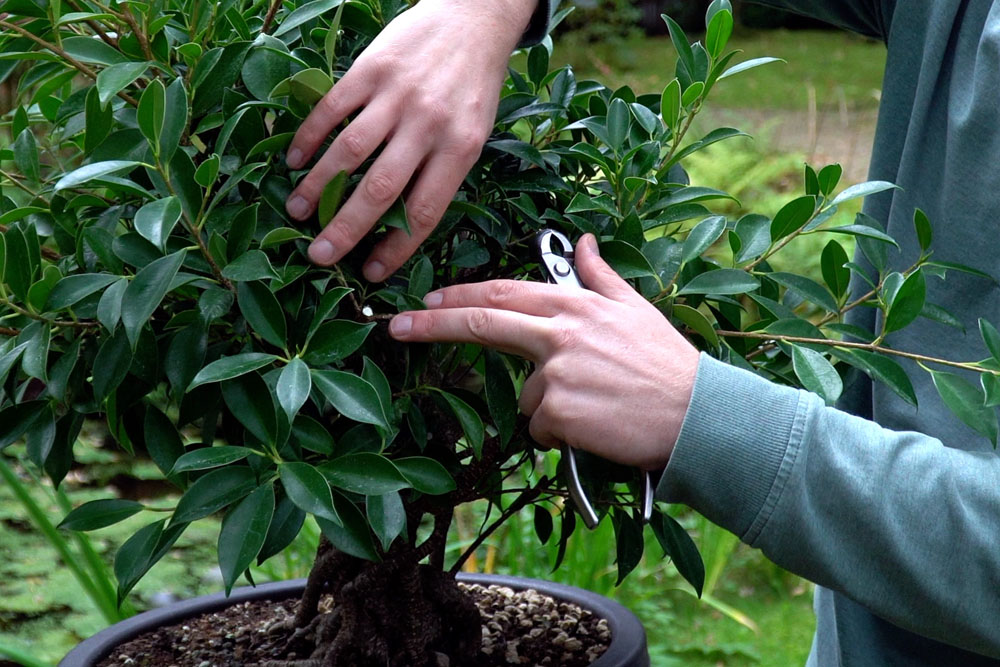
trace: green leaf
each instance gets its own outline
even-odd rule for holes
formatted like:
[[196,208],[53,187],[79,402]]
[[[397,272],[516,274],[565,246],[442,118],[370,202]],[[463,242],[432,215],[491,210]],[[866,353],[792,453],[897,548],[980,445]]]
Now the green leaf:
[[338,513],[342,518],[343,524],[339,525],[322,518],[316,518],[323,534],[333,545],[338,550],[356,557],[372,561],[379,561],[379,556],[374,544],[368,523],[363,513],[358,509],[356,505],[339,494],[334,495]]
[[914,225],[919,244],[922,251],[926,253],[930,246],[933,238],[932,227],[926,214],[922,209],[916,208],[914,214]]
[[30,377],[36,378],[47,383],[48,354],[50,345],[51,331],[50,325],[40,321],[36,321],[24,328],[17,339],[19,343],[25,341],[30,342],[23,354],[21,362],[21,370]]
[[141,269],[131,281],[125,292],[122,308],[122,323],[130,341],[134,347],[138,340],[139,332],[146,324],[167,293],[185,257],[184,249],[153,261]]
[[304,358],[311,365],[325,365],[347,357],[359,348],[375,326],[374,322],[364,324],[346,320],[334,320],[325,323],[320,326],[312,337],[306,351]]
[[34,135],[30,128],[27,128],[22,131],[13,144],[14,161],[19,171],[31,181],[37,183],[40,178],[40,172],[38,151]]
[[441,495],[457,489],[456,484],[452,476],[442,464],[434,459],[426,457],[407,457],[393,460],[393,464],[406,480],[408,484],[418,491],[430,495]]
[[300,414],[295,417],[292,428],[293,438],[305,449],[328,456],[334,453],[335,444],[329,429],[310,417]]
[[981,336],[993,359],[1000,363],[1000,333],[987,319],[980,318],[978,322]]
[[106,398],[115,390],[125,377],[132,363],[132,350],[125,330],[119,329],[102,344],[94,361],[93,370],[93,384],[95,400],[102,401]]
[[823,195],[828,196],[833,192],[840,180],[843,171],[841,165],[837,164],[832,164],[826,166],[821,169],[818,175],[818,182],[820,191]]
[[275,43],[285,45],[279,41],[268,38],[268,41],[252,49],[243,63],[241,73],[243,82],[247,89],[254,98],[265,101],[270,99],[270,93],[276,86],[290,76],[292,63],[287,54],[280,53],[280,47],[276,47]]
[[159,137],[160,155],[161,161],[169,163],[179,145],[180,141],[188,127],[189,108],[188,103],[188,96],[183,77],[178,77],[166,89],[164,121]]
[[501,445],[506,445],[512,438],[515,430],[518,411],[517,406],[517,396],[513,381],[506,365],[500,355],[494,351],[487,349],[485,363],[485,394],[490,415],[495,423],[500,437]]
[[346,189],[348,175],[345,170],[341,170],[335,177],[324,186],[318,206],[318,218],[321,225],[325,225],[331,221],[339,208],[341,202]]
[[760,286],[759,281],[748,273],[738,269],[720,269],[703,273],[696,276],[679,290],[678,296],[690,294],[719,295],[726,295],[741,294],[757,290]]
[[277,418],[271,392],[263,378],[258,373],[249,373],[224,382],[221,386],[224,401],[234,416],[255,438],[265,443],[274,444],[277,437]]
[[843,383],[840,376],[832,364],[820,353],[809,348],[792,345],[792,356],[794,372],[801,381],[804,388],[820,396],[828,406],[833,406],[843,391]]
[[331,75],[334,76],[334,65],[336,61],[337,51],[337,44],[343,12],[347,2],[340,2],[336,12],[330,24],[327,35],[324,41],[324,51],[327,61],[327,68]]
[[285,34],[307,22],[324,14],[341,4],[344,0],[314,0],[316,1],[306,3],[300,6],[285,17],[273,34],[274,37],[279,37]]
[[926,295],[926,285],[922,270],[915,270],[902,284],[893,297],[886,315],[884,329],[886,333],[902,329],[919,317],[924,307]]
[[850,200],[897,188],[898,186],[889,182],[883,181],[872,181],[858,184],[847,188],[835,197],[831,203],[831,205],[835,206]]
[[177,458],[168,474],[172,476],[181,473],[209,469],[226,465],[242,460],[254,453],[252,449],[235,446],[212,446],[188,452]]
[[114,562],[114,573],[118,583],[118,600],[119,604],[138,581],[148,570],[163,533],[164,520],[159,520],[142,528],[129,538],[117,551]]
[[477,413],[466,402],[454,395],[439,389],[438,392],[458,419],[464,434],[466,442],[472,449],[477,459],[481,457],[485,433],[483,422]]
[[720,75],[717,80],[720,81],[724,79],[747,70],[764,65],[776,62],[786,62],[782,59],[773,57],[762,57],[745,61],[732,66]]
[[406,526],[406,513],[401,497],[399,493],[389,493],[382,495],[371,495],[366,498],[366,514],[372,530],[378,538],[384,550],[388,550],[395,538],[401,534]]
[[665,556],[669,557],[683,578],[690,583],[699,597],[701,596],[705,579],[705,571],[703,562],[696,545],[680,524],[670,516],[660,511],[654,511],[650,523],[657,540],[664,551]]
[[616,98],[610,102],[607,118],[607,130],[610,146],[616,153],[620,152],[628,135],[631,118],[628,107],[624,100]]
[[833,313],[839,312],[839,306],[834,298],[826,288],[810,278],[787,272],[775,272],[767,274],[769,278],[791,290],[803,298]]
[[108,66],[97,74],[96,84],[101,105],[106,106],[111,99],[145,73],[150,64],[143,62],[127,62]]
[[240,574],[246,570],[257,556],[263,546],[273,517],[275,506],[274,492],[271,484],[267,484],[256,489],[231,510],[223,519],[218,540],[218,560],[227,596]]
[[141,162],[124,160],[114,160],[89,164],[79,168],[62,177],[55,185],[54,191],[74,188],[90,181],[127,170],[131,170],[143,164]]
[[722,11],[717,11],[712,17],[706,31],[705,40],[705,46],[709,53],[714,58],[721,56],[732,33],[734,21],[731,11],[724,10]]
[[390,427],[376,389],[361,377],[348,372],[332,370],[321,371],[312,370],[313,383],[336,410],[349,419],[363,423],[373,424],[388,430]]
[[134,501],[114,498],[116,499],[102,499],[88,502],[72,510],[59,524],[58,528],[76,531],[86,531],[95,530],[112,525],[130,517],[145,508],[141,503]]
[[214,185],[219,174],[221,160],[219,154],[213,154],[202,162],[195,171],[194,178],[195,182],[205,188],[209,188]]
[[77,274],[64,277],[57,283],[49,295],[46,308],[50,310],[61,310],[71,306],[88,296],[104,289],[121,278],[117,275],[90,273],[92,274]]
[[816,209],[816,198],[810,194],[796,199],[784,205],[773,218],[770,231],[772,241],[777,241],[803,227],[813,215]]
[[859,368],[875,381],[883,383],[907,402],[915,407],[919,404],[911,382],[904,369],[895,361],[887,357],[863,350],[852,350],[835,348],[832,353],[839,358]]
[[333,81],[326,72],[316,67],[298,72],[289,79],[289,87],[291,95],[298,102],[309,107],[315,105],[333,86]]
[[675,78],[667,84],[662,93],[661,98],[661,116],[665,125],[672,130],[676,130],[678,122],[681,105],[681,89],[680,82]]
[[237,283],[237,297],[240,310],[250,327],[265,340],[273,345],[283,349],[287,343],[285,317],[280,305],[274,295],[263,283],[255,281]]
[[130,62],[124,54],[100,40],[89,36],[74,36],[62,39],[62,47],[65,52],[80,62],[107,65],[113,65]]
[[242,282],[274,279],[278,277],[266,254],[260,250],[254,249],[245,252],[223,268],[222,276],[235,282]]
[[542,544],[547,543],[551,536],[553,529],[553,522],[552,515],[548,509],[540,505],[534,505],[533,519],[533,523],[536,535]]
[[898,248],[898,243],[892,237],[876,228],[861,224],[855,224],[828,228],[824,229],[825,232],[843,234],[870,239],[890,244]]
[[964,423],[974,430],[985,436],[996,446],[998,434],[998,424],[996,411],[991,407],[985,407],[986,398],[983,392],[960,376],[950,373],[935,371],[930,371],[934,385],[946,406]]
[[993,276],[986,272],[963,264],[949,261],[933,260],[925,263],[924,266],[926,267],[957,271],[965,273],[989,280],[994,283],[998,282]]
[[151,405],[147,409],[144,421],[143,432],[146,446],[151,458],[164,475],[169,475],[178,460],[184,453],[184,445],[179,433],[171,420],[156,407]]
[[824,281],[836,298],[841,298],[847,291],[850,278],[850,271],[845,265],[850,261],[845,249],[837,242],[831,239],[825,246],[821,256],[821,270]]
[[14,443],[24,435],[46,411],[49,406],[48,401],[39,400],[30,401],[10,406],[0,411],[0,450]]
[[684,242],[682,258],[682,262],[687,262],[699,257],[713,245],[722,235],[726,228],[727,222],[725,216],[710,216],[699,223],[693,228]]
[[618,240],[613,240],[600,243],[600,254],[603,260],[609,264],[622,278],[626,279],[656,275],[645,256],[634,246],[624,241]]
[[341,519],[333,504],[331,489],[325,477],[314,467],[308,464],[299,462],[290,462],[279,465],[279,475],[287,495],[295,505],[304,511],[319,518],[324,518],[338,525],[342,523]]
[[256,477],[251,468],[244,466],[228,466],[205,474],[197,479],[187,490],[178,502],[171,519],[171,525],[191,522],[206,517],[243,498],[257,487]]
[[160,78],[154,78],[145,89],[139,101],[136,120],[142,133],[154,150],[155,155],[159,153],[160,142],[166,116],[166,89]]
[[406,213],[404,198],[399,196],[385,213],[379,219],[379,223],[388,228],[396,228],[404,230],[407,235],[412,235]]
[[686,89],[682,95],[681,102],[683,107],[689,108],[695,104],[703,95],[705,91],[705,84],[700,81],[695,81]]
[[388,458],[374,453],[363,452],[343,456],[321,466],[320,471],[333,487],[364,495],[379,495],[395,492],[410,486],[406,478]]
[[616,586],[620,584],[625,578],[640,562],[644,547],[642,532],[642,525],[634,516],[617,507],[613,511],[613,525],[615,533],[617,574]]
[[289,421],[293,421],[296,415],[309,396],[312,384],[308,366],[299,358],[295,357],[282,369],[276,385],[276,393],[280,405],[288,417]]
[[258,565],[284,550],[288,545],[292,543],[301,530],[305,520],[306,514],[291,501],[287,496],[283,496],[278,502],[264,544],[257,557]]
[[268,232],[263,238],[260,243],[260,249],[266,249],[276,247],[287,242],[300,239],[307,239],[308,237],[298,230],[287,227],[279,227]]
[[674,304],[672,308],[672,315],[698,334],[714,347],[718,348],[720,344],[720,340],[714,326],[702,312],[689,306],[682,304]]
[[749,214],[744,216],[737,222],[734,230],[740,241],[740,248],[735,259],[737,263],[747,262],[761,256],[771,246],[771,220],[760,214]]
[[135,230],[142,236],[158,247],[161,251],[165,249],[166,242],[176,224],[182,216],[182,207],[177,197],[171,196],[166,198],[157,200],[144,205],[136,212],[134,220]]

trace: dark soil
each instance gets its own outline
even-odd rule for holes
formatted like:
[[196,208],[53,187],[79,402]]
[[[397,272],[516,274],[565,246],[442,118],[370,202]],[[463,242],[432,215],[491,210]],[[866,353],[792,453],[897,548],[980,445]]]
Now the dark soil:
[[[270,663],[285,665],[297,659],[305,661],[307,657],[284,653],[291,633],[288,621],[294,617],[297,600],[241,603],[222,611],[190,619],[181,624],[161,628],[122,645],[97,667],[269,667]],[[603,654],[611,640],[607,621],[593,616],[591,612],[570,603],[556,601],[531,589],[517,592],[505,587],[461,584],[475,600],[483,620],[483,643],[476,667],[498,667],[510,665],[559,665],[565,667],[586,667]],[[326,597],[321,604],[321,611],[328,614],[333,608],[332,598]]]

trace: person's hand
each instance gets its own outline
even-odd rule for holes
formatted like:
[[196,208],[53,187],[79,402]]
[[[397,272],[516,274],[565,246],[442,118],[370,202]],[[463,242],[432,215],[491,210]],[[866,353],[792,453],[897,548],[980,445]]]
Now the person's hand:
[[400,15],[384,29],[304,121],[287,150],[286,161],[291,169],[302,168],[334,130],[353,112],[361,111],[337,136],[330,147],[290,195],[285,206],[291,217],[304,221],[315,211],[324,186],[342,170],[351,173],[382,145],[383,150],[344,205],[310,246],[309,257],[317,264],[330,265],[340,260],[370,229],[412,181],[405,202],[411,234],[395,228],[374,250],[362,270],[369,281],[382,281],[403,264],[436,226],[471,166],[478,157],[492,127],[510,55],[527,26],[538,0],[424,0]]
[[667,464],[689,403],[698,363],[698,352],[655,307],[638,294],[599,257],[595,237],[586,234],[577,246],[575,257],[580,277],[589,290],[532,282],[502,280],[448,287],[430,294],[425,299],[429,310],[400,313],[390,323],[390,333],[397,339],[410,342],[454,341],[482,344],[525,357],[535,363],[535,371],[524,384],[519,401],[522,411],[531,416],[530,433],[540,445],[552,447],[564,442],[620,463],[654,470]]

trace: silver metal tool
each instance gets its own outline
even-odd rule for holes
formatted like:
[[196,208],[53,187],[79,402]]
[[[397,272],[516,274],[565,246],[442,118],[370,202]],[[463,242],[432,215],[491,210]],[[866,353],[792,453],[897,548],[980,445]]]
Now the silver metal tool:
[[[570,241],[564,234],[552,229],[546,229],[539,232],[536,238],[540,261],[548,282],[563,286],[585,288],[575,269],[573,247]],[[564,442],[560,449],[564,467],[569,495],[588,529],[593,529],[599,524],[599,518],[584,490],[579,475],[574,448]],[[653,506],[653,487],[650,472],[639,470],[641,520],[645,524],[651,519]]]

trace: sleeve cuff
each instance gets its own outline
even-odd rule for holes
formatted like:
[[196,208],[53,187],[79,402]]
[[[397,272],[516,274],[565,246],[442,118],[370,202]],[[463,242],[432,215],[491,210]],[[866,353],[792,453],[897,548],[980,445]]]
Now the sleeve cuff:
[[550,0],[538,0],[537,6],[530,20],[528,27],[522,36],[520,41],[517,46],[520,48],[529,47],[537,44],[543,40],[547,34],[549,29],[551,4]]
[[778,500],[800,447],[808,412],[818,400],[806,392],[773,383],[753,373],[721,362],[703,353],[700,360],[691,400],[676,445],[656,491],[656,498],[663,501],[684,503],[752,545],[759,535]]

